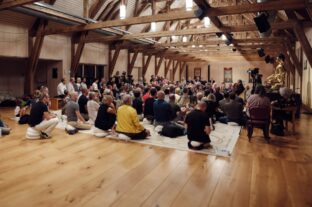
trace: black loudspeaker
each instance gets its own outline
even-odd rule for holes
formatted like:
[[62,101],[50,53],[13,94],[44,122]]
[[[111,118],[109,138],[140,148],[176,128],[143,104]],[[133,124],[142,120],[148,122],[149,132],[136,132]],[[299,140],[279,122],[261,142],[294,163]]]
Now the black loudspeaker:
[[270,64],[271,58],[268,54],[265,58],[265,62],[268,64],[269,62]]
[[57,79],[58,77],[58,69],[56,68],[52,68],[52,77],[53,79]]
[[264,49],[262,48],[261,48],[257,49],[257,50],[259,57],[264,57],[265,56]]
[[255,23],[260,33],[264,33],[269,31],[271,28],[270,24],[267,19],[267,15],[266,17],[265,13],[261,13],[261,14],[254,18]]

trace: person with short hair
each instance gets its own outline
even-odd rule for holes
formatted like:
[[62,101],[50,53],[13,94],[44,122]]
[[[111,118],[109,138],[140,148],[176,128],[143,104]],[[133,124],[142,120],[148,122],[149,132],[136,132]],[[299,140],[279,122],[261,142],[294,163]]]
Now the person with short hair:
[[204,148],[210,147],[210,143],[211,141],[209,135],[211,130],[210,125],[210,121],[208,116],[205,111],[206,111],[206,104],[204,101],[200,101],[197,105],[197,107],[186,116],[185,123],[187,129],[188,145],[189,148],[195,150],[200,150]]
[[95,93],[94,92],[90,92],[89,95],[89,101],[87,103],[87,109],[89,118],[88,122],[93,125],[96,119],[100,105],[99,104],[96,100],[96,98],[97,98]]
[[60,83],[58,84],[57,89],[57,93],[58,97],[63,98],[65,97],[65,91],[67,90],[66,86],[66,82],[65,78],[62,78]]
[[140,119],[142,118],[143,110],[143,102],[141,96],[141,90],[139,89],[135,89],[133,92],[134,98],[132,104],[133,108],[135,108],[139,117],[140,117]]
[[104,95],[103,98],[102,102],[104,102],[100,105],[95,121],[95,127],[100,129],[102,130],[106,130],[113,129],[116,121],[116,109],[113,103],[113,97],[110,95]]
[[81,93],[82,93],[79,98],[78,100],[79,108],[80,113],[84,119],[84,120],[88,121],[89,119],[87,104],[88,103],[88,99],[87,97],[89,92],[88,89],[86,89],[82,88]]
[[79,110],[79,106],[77,102],[76,102],[78,98],[78,94],[77,92],[74,92],[70,93],[70,95],[71,100],[65,105],[65,113],[67,117],[67,124],[79,130],[89,130],[91,127],[91,125],[87,124],[86,123],[85,119],[84,119]]
[[36,130],[41,132],[40,137],[43,139],[51,138],[51,133],[57,125],[59,121],[58,120],[55,115],[50,114],[48,110],[49,99],[49,95],[44,93],[40,95],[39,100],[38,102],[32,104],[32,105],[28,121],[29,126],[34,128]]
[[175,94],[170,94],[169,97],[169,105],[170,103],[172,113],[171,114],[171,118],[170,118],[171,120],[177,122],[175,121],[179,121],[181,109],[179,105],[176,103]]
[[76,91],[75,86],[76,86],[75,79],[76,78],[72,77],[71,76],[70,81],[66,86],[67,90],[69,94]]
[[144,108],[144,118],[145,118],[150,121],[152,122],[154,119],[154,114],[153,105],[156,99],[157,94],[157,90],[155,88],[151,88],[150,91],[150,97],[145,101]]
[[117,113],[117,124],[116,131],[129,137],[134,140],[138,140],[143,139],[150,135],[150,132],[141,125],[138,118],[136,110],[131,106],[132,104],[132,99],[130,95],[126,94],[122,97],[123,105],[118,108]]
[[163,126],[169,123],[171,119],[172,110],[170,105],[169,103],[165,101],[165,95],[164,91],[158,91],[157,95],[157,99],[154,103],[153,105],[154,117],[154,125],[163,125]]
[[223,106],[222,109],[226,116],[222,117],[220,117],[219,121],[226,124],[229,122],[234,122],[240,125],[245,125],[246,119],[244,118],[243,109],[243,105],[236,99],[236,95],[233,91],[230,95],[230,101]]

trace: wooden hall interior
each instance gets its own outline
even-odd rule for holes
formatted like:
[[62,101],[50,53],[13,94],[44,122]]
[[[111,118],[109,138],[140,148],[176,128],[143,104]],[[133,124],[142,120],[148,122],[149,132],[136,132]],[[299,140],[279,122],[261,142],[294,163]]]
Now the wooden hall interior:
[[[43,0],[0,0],[0,118],[12,128],[10,135],[0,137],[0,206],[209,206],[312,206],[312,132],[311,128],[312,96],[311,84],[312,48],[312,2],[307,0]],[[117,72],[131,74],[135,82],[145,79],[149,81],[151,75],[160,76],[172,82],[197,79],[229,84],[241,80],[246,84],[251,84],[250,69],[259,68],[263,81],[273,73],[276,65],[273,60],[281,54],[285,57],[285,85],[297,94],[302,102],[300,118],[295,120],[296,134],[286,133],[285,137],[273,136],[269,144],[261,138],[262,132],[256,129],[252,141],[248,141],[246,129],[242,129],[233,153],[230,157],[222,157],[106,139],[98,139],[87,134],[79,133],[75,137],[65,134],[63,130],[56,129],[52,139],[32,141],[24,139],[27,126],[18,124],[12,119],[14,108],[2,107],[1,102],[6,98],[11,99],[32,93],[38,86],[47,85],[51,97],[57,96],[57,86],[63,77],[68,80],[72,77],[85,77],[90,85],[94,80],[104,78],[106,82]]]

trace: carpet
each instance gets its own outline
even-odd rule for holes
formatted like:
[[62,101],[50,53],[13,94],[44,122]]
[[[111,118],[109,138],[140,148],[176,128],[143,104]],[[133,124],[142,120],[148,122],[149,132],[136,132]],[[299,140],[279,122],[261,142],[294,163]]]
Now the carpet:
[[[241,126],[235,126],[219,123],[214,124],[215,128],[210,134],[212,148],[197,151],[189,149],[187,145],[188,141],[187,136],[183,136],[175,138],[166,137],[159,135],[156,131],[154,126],[142,121],[143,126],[151,131],[151,135],[148,139],[142,140],[129,140],[127,141],[143,144],[174,149],[179,150],[187,151],[218,156],[223,156],[227,157],[231,155],[234,149],[240,134]],[[67,125],[66,121],[66,117],[62,116],[59,111],[55,111],[52,113],[56,114],[60,121],[56,128],[65,129],[66,125]],[[93,129],[89,130],[80,130],[79,133],[90,134],[88,135],[93,135]],[[122,140],[116,136],[108,135],[104,138],[116,139],[117,140]]]
[[[232,126],[220,123],[215,123],[215,129],[210,134],[212,148],[200,150],[199,151],[195,150],[190,150],[187,145],[188,141],[187,137],[185,136],[174,138],[165,137],[160,135],[155,131],[155,127],[153,125],[142,123],[146,129],[150,130],[151,135],[148,139],[142,140],[129,140],[127,141],[143,144],[174,149],[179,150],[196,152],[197,153],[208,154],[218,156],[223,156],[227,157],[231,155],[234,149],[240,133],[241,127],[239,126]],[[60,122],[56,127],[60,129],[65,129],[66,125],[66,121]],[[79,130],[79,133],[88,134],[93,135],[93,129],[89,130]],[[104,138],[116,139],[117,140],[122,140],[117,136],[109,135]]]

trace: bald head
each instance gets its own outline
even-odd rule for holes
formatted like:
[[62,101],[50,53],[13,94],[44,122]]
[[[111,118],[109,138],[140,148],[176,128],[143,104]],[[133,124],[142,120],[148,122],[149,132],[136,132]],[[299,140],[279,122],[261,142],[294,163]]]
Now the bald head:
[[157,96],[158,99],[160,100],[164,100],[165,96],[165,95],[164,91],[158,91]]

